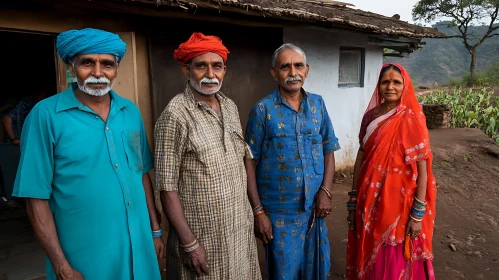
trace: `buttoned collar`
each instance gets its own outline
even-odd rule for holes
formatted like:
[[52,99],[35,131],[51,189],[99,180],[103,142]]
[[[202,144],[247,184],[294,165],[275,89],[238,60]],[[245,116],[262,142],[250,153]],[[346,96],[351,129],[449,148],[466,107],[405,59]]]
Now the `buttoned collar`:
[[[194,97],[194,94],[189,84],[188,83],[184,91],[185,97],[187,98],[189,106],[190,109],[194,109],[200,106],[204,108],[209,108],[209,107],[206,103],[201,101],[197,101]],[[217,99],[221,104],[226,102],[227,97],[220,91],[218,91],[215,95]]]
[[[283,98],[280,92],[280,87],[279,87],[274,91],[275,97],[275,99],[274,100],[276,104],[287,104],[287,102],[285,103]],[[304,97],[304,101],[309,95],[309,93],[302,88],[301,87],[300,91],[303,95]]]
[[[77,85],[76,83],[72,83],[66,90],[60,93],[60,96],[57,102],[56,111],[58,113],[69,109],[76,108],[83,108],[84,106],[77,98],[74,93],[74,89],[76,89]],[[109,92],[111,99],[111,101],[118,111],[123,108],[128,106],[128,105],[125,99],[112,90]]]

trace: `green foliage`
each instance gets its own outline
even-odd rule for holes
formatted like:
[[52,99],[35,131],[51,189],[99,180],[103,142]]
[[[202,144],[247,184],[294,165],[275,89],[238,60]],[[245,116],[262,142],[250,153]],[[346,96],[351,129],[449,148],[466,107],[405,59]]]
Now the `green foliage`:
[[[413,18],[416,20],[422,20],[426,22],[430,22],[440,18],[449,18],[452,20],[446,24],[448,28],[453,28],[456,32],[455,36],[461,41],[471,57],[470,66],[469,70],[472,78],[467,81],[472,84],[475,82],[474,75],[476,71],[476,66],[477,48],[489,39],[498,34],[499,26],[496,22],[498,18],[499,4],[499,0],[421,0],[413,7]],[[472,29],[473,25],[477,26],[482,25],[484,30]]]
[[[457,37],[452,39],[424,39],[426,45],[420,50],[415,52],[404,58],[389,57],[385,58],[386,63],[398,63],[405,67],[410,74],[414,84],[428,86],[437,83],[440,85],[452,83],[462,86],[461,79],[464,75],[469,74],[469,67],[471,59],[469,53],[464,46],[462,40]],[[476,67],[477,71],[482,71],[499,62],[499,35],[484,41],[477,50],[477,58]],[[448,22],[441,22],[432,26],[448,36],[458,35],[457,28],[448,27]],[[475,32],[484,32],[488,27],[480,26],[468,28]]]
[[[414,20],[421,20],[427,22],[431,22],[442,17],[450,18],[449,27],[479,25],[483,23],[481,21],[493,15],[499,4],[499,0],[420,0],[414,7],[412,13]],[[468,30],[463,30],[465,33],[470,34]],[[467,37],[468,41],[473,38]]]
[[474,85],[474,86],[485,87],[499,86],[499,63],[496,63],[487,69],[479,72],[475,74],[473,79],[470,74],[467,74],[460,79],[451,80],[450,84],[454,86],[461,86],[468,87]]
[[420,98],[420,102],[427,104],[447,104],[452,106],[451,113],[451,127],[460,127],[479,128],[492,138],[499,144],[499,96],[494,96],[493,92],[489,92],[485,89],[477,90],[470,89],[466,90],[462,89],[455,89],[450,93],[443,91],[436,91]]

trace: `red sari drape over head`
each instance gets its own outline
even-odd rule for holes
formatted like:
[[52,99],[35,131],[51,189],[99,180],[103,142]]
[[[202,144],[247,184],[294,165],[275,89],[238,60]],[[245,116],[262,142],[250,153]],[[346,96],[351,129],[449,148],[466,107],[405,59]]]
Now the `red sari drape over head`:
[[[425,200],[427,201],[426,211],[422,223],[422,230],[419,237],[420,242],[414,242],[412,253],[412,260],[432,260],[432,238],[435,218],[436,184],[432,171],[432,156],[426,124],[426,119],[417,100],[411,80],[405,69],[400,65],[392,64],[400,69],[404,82],[404,87],[400,102],[394,114],[379,123],[364,145],[365,160],[362,166],[357,184],[357,202],[355,228],[349,232],[347,255],[347,279],[363,279],[376,260],[377,253],[383,245],[396,246],[403,243],[406,237],[405,232],[417,186],[416,181],[418,177],[416,161],[427,160],[427,188]],[[379,81],[366,112],[381,105],[382,97],[378,90],[379,86]]]

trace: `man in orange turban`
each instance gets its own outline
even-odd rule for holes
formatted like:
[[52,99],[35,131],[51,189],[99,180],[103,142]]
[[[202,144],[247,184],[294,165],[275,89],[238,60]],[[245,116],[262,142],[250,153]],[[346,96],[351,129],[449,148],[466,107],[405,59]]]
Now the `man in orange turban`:
[[174,51],[174,59],[178,62],[182,64],[186,64],[190,62],[194,57],[210,52],[220,55],[225,63],[227,59],[229,53],[228,49],[224,46],[219,38],[215,36],[206,36],[199,32],[194,32],[191,36],[188,41],[181,44],[178,49]]
[[167,242],[167,268],[169,279],[191,279],[204,275],[203,279],[261,279],[253,228],[252,198],[258,194],[250,194],[248,200],[245,160],[252,161],[252,154],[243,139],[238,110],[234,102],[221,93],[220,89],[226,70],[225,63],[229,52],[220,39],[214,36],[206,36],[200,33],[194,33],[188,41],[180,45],[174,53],[174,57],[182,66],[182,71],[188,80],[185,90],[173,98],[164,110],[155,127],[155,161],[157,189],[161,194],[164,210],[171,224]]

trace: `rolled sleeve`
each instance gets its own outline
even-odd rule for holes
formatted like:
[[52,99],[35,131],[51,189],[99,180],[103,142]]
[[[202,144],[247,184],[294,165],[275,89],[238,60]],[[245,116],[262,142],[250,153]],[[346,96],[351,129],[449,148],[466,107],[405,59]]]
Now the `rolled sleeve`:
[[54,169],[54,141],[52,125],[48,112],[40,108],[35,107],[30,113],[26,119],[22,133],[21,142],[21,156],[19,164],[13,192],[13,196],[19,197],[45,199],[50,199],[52,192],[52,184]]
[[261,152],[263,143],[265,138],[265,109],[263,103],[259,103],[254,106],[250,112],[248,121],[246,129],[246,141],[250,148],[251,153],[254,160],[259,160],[261,156]]
[[333,125],[323,100],[321,97],[322,122],[321,124],[320,133],[322,138],[323,148],[323,155],[339,150],[340,149],[339,140],[335,135]]
[[187,128],[175,114],[166,110],[157,122],[155,128],[155,162],[156,186],[156,190],[161,191],[178,191],[179,187],[180,170],[183,156],[187,140]]

